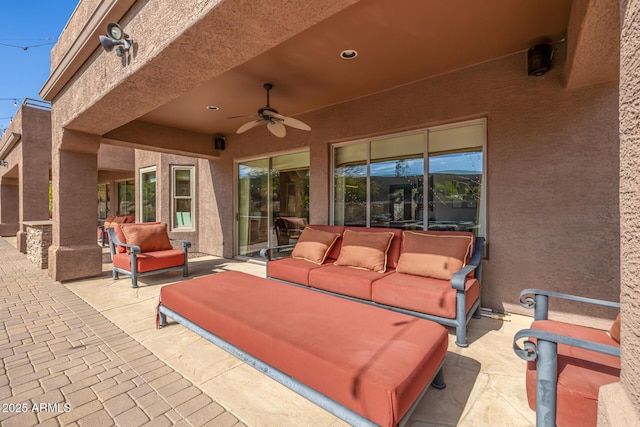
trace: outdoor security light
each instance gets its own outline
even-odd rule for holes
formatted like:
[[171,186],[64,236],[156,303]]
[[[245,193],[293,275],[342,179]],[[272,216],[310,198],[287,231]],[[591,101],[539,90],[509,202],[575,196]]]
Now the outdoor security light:
[[110,52],[116,46],[116,55],[121,58],[131,47],[132,41],[129,35],[125,33],[117,23],[109,23],[107,26],[107,36],[100,35],[99,38],[101,44],[105,51]]

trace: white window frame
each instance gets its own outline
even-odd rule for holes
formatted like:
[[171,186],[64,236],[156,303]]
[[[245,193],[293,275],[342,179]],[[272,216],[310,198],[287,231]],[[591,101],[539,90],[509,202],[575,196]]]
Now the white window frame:
[[145,173],[155,172],[156,176],[156,207],[155,205],[156,212],[156,216],[154,220],[157,221],[158,219],[157,199],[158,189],[158,179],[157,166],[154,165],[149,167],[141,168],[139,170],[139,182],[138,189],[139,201],[139,205],[140,209],[136,212],[137,222],[143,222],[143,206],[144,202],[143,197],[143,180],[142,178]]
[[[195,194],[196,196],[195,187],[195,165],[172,165],[171,168],[171,230],[187,231],[191,231],[195,230]],[[175,223],[175,201],[178,199],[190,199],[191,211],[191,226],[181,226]],[[175,189],[175,172],[187,170],[190,172],[190,196],[177,196]]]

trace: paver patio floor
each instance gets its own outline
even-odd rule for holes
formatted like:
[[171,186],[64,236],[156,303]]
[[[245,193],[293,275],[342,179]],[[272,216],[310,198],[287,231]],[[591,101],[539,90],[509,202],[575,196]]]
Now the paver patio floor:
[[[28,412],[0,412],[0,425],[101,425],[156,425],[341,426],[342,421],[206,341],[180,325],[173,323],[159,330],[155,330],[155,311],[161,286],[183,279],[179,271],[143,277],[139,289],[131,289],[129,277],[112,280],[107,254],[104,258],[103,274],[99,277],[60,284],[48,278],[46,271],[37,269],[5,239],[0,239],[0,318],[6,328],[0,332],[0,404],[27,405]],[[408,423],[409,427],[442,426],[529,426],[535,424],[535,416],[526,403],[524,379],[525,363],[510,350],[514,332],[529,325],[530,318],[513,315],[510,322],[484,318],[471,320],[469,335],[471,345],[464,349],[455,346],[452,329],[444,371],[447,388],[443,390],[429,389]],[[265,265],[206,256],[190,260],[190,277],[237,270],[264,277]],[[51,404],[47,411],[32,411],[33,403]]]

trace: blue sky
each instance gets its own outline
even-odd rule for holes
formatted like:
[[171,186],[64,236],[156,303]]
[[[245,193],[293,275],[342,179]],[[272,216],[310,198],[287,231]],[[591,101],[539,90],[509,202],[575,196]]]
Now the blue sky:
[[[0,0],[0,14],[2,22],[0,29],[0,128],[5,130],[18,108],[14,106],[13,98],[17,99],[18,106],[26,98],[40,99],[39,92],[49,76],[50,66],[50,52],[54,45],[49,43],[55,43],[78,3],[78,0]],[[26,51],[22,47],[28,47]],[[43,44],[47,45],[35,47]]]

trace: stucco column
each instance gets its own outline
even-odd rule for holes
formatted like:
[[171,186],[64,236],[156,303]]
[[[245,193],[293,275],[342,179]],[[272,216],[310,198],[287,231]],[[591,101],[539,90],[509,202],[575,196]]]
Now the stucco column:
[[94,276],[101,274],[101,250],[96,241],[97,213],[97,153],[100,142],[100,136],[65,130],[58,131],[54,128],[54,139],[59,135],[59,141],[54,140],[52,153],[53,227],[52,244],[49,248],[49,273],[54,280],[63,281]]
[[18,179],[5,179],[0,182],[0,235],[2,237],[15,235],[18,230],[19,214],[18,206],[19,202]]
[[635,356],[640,343],[640,301],[640,230],[640,112],[636,104],[640,98],[640,76],[637,59],[640,55],[640,0],[622,0],[621,5],[620,72],[619,103],[620,133],[620,271],[621,282],[620,293],[622,319],[621,326],[621,382],[601,387],[599,397],[598,426],[640,425],[640,390],[637,385],[640,384],[640,358]]
[[[43,221],[49,219],[49,198],[48,194],[49,182],[49,170],[48,166],[50,158],[50,154],[49,150],[40,149],[42,144],[28,143],[22,142],[22,163],[19,169],[19,221]],[[20,252],[26,253],[26,239],[27,231],[25,226],[20,222],[19,229],[16,235],[17,239],[17,247]]]

